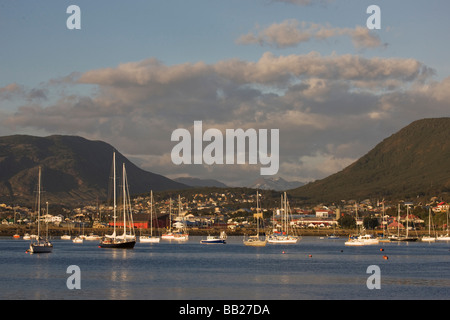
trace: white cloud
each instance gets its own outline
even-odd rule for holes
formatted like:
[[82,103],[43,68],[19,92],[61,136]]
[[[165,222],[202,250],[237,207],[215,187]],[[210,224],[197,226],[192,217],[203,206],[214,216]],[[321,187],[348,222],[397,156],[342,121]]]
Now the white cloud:
[[350,28],[331,27],[330,25],[322,25],[315,23],[300,22],[295,19],[290,19],[279,23],[275,23],[265,28],[257,26],[255,31],[243,35],[236,40],[236,43],[245,45],[254,44],[273,46],[279,48],[294,47],[302,43],[313,39],[320,40],[325,40],[333,37],[344,36],[349,36],[353,44],[356,48],[373,48],[385,46],[377,34],[365,27],[357,26],[354,29]]

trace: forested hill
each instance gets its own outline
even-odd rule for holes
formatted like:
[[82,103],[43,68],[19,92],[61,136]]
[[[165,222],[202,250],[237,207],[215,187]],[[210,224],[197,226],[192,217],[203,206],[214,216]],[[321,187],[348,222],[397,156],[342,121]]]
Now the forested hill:
[[446,195],[450,190],[450,118],[419,119],[384,140],[369,152],[358,160],[341,171],[328,177],[289,191],[289,193],[310,202],[323,202],[338,201],[344,199],[387,198],[396,199],[424,197]]
[[[54,204],[68,204],[95,202],[97,198],[101,201],[106,199],[110,180],[114,147],[102,141],[92,141],[76,136],[65,136],[57,135],[45,137],[39,137],[22,135],[0,137],[0,201],[10,203],[24,204],[34,202],[38,176],[38,167],[42,166],[42,187],[46,200]],[[162,190],[187,188],[187,186],[169,179],[163,176],[142,170],[127,159],[120,152],[116,151],[117,175],[121,176],[122,163],[125,163],[131,193],[139,193]]]

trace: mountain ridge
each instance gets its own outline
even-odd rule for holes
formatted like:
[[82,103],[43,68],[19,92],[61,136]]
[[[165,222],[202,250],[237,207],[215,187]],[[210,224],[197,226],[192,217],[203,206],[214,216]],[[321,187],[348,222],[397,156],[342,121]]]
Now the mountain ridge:
[[450,192],[450,167],[447,162],[450,157],[450,118],[430,118],[415,121],[382,141],[366,154],[342,170],[323,179],[312,182],[306,185],[289,191],[289,193],[306,201],[315,202],[323,202],[338,201],[346,199],[378,197],[379,198],[415,198],[423,196],[431,196]]
[[298,181],[288,181],[284,179],[281,177],[275,177],[265,178],[261,177],[253,182],[249,187],[249,188],[266,190],[283,191],[299,187],[305,184],[305,183]]
[[56,135],[45,137],[40,137],[25,135],[13,135],[0,138],[0,201],[31,203],[35,199],[34,190],[37,183],[37,167],[42,166],[42,185],[48,199],[51,203],[69,204],[92,202],[98,198],[102,199],[107,198],[110,173],[111,171],[113,150],[116,154],[117,172],[121,172],[120,164],[125,162],[131,193],[143,193],[152,189],[156,191],[179,188],[186,188],[186,185],[173,181],[163,176],[143,170],[136,166],[112,146],[106,142],[86,139],[78,136]]
[[178,177],[173,179],[175,181],[193,187],[213,187],[226,188],[229,187],[225,184],[217,180],[213,179],[203,179],[191,177]]

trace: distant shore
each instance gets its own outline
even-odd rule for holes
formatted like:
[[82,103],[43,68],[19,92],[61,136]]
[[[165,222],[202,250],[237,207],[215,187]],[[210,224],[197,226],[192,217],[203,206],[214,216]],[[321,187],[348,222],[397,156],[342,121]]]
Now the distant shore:
[[[237,230],[233,230],[222,228],[193,228],[188,230],[189,235],[196,236],[219,235],[224,229],[228,236],[235,236],[252,235],[256,233],[256,230],[252,228],[241,228]],[[301,236],[327,236],[333,234],[342,237],[347,237],[351,234],[355,234],[357,230],[347,229],[338,229],[334,230],[330,229],[298,229],[297,234]],[[0,236],[12,236],[18,233],[21,237],[26,233],[32,234],[37,232],[36,228],[27,226],[7,225],[0,225]],[[57,237],[67,234],[74,236],[80,235],[78,231],[68,232],[67,228],[66,228],[52,226],[48,228],[48,233],[50,237]],[[112,228],[84,228],[84,234],[86,235],[93,234],[103,236],[103,235],[112,233]],[[135,233],[137,236],[150,234],[150,229],[135,229]],[[427,230],[414,230],[409,234],[421,236],[429,233]],[[369,230],[365,233],[374,234],[382,234],[381,230]],[[166,229],[160,229],[153,233],[156,234],[160,234],[166,231]],[[46,233],[45,229],[41,229],[41,235]],[[391,232],[391,234],[396,234],[396,232]]]

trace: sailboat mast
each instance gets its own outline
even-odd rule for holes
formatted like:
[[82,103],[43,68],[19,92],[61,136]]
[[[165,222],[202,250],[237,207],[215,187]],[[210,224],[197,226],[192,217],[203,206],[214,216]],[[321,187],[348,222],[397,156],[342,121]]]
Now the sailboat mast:
[[409,231],[408,232],[409,226],[409,205],[407,205],[406,220],[407,225],[406,230],[406,237],[408,237]]
[[113,154],[113,197],[114,201],[113,208],[114,229],[113,235],[115,239],[116,231],[116,172],[115,155],[115,151]]
[[126,198],[125,175],[125,165],[123,162],[123,174],[122,178],[123,190],[123,219],[124,229],[124,239],[125,241],[126,233]]
[[283,232],[287,233],[287,223],[288,207],[287,194],[285,191],[284,196],[285,206],[284,215],[283,220],[284,218],[283,225]]
[[39,166],[38,183],[38,241],[40,237],[40,206],[41,188],[41,167]]
[[257,221],[257,235],[259,238],[259,195],[257,190],[257,210],[256,208],[257,215],[256,213]]
[[[282,220],[283,218],[285,209],[284,202],[283,194],[281,194],[281,203],[280,208],[281,206],[280,215],[280,216]],[[281,228],[283,228],[283,221],[281,220]]]
[[170,197],[169,204],[169,229],[171,232],[172,228],[172,200]]
[[151,215],[150,222],[151,236],[153,236],[153,194],[151,189],[150,200],[151,204],[150,205],[150,210],[151,208],[150,213]]

